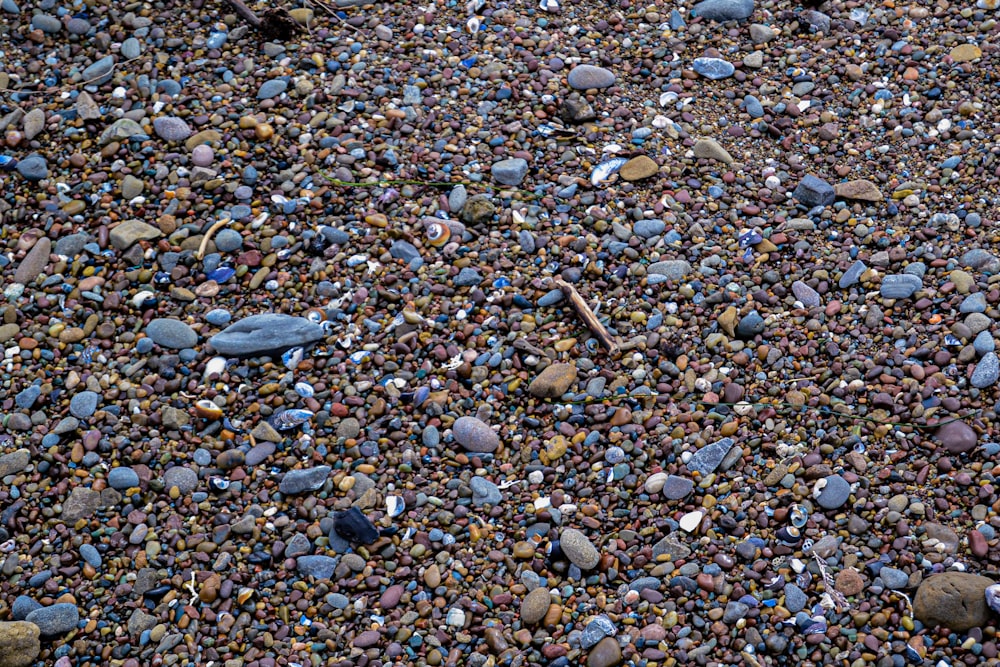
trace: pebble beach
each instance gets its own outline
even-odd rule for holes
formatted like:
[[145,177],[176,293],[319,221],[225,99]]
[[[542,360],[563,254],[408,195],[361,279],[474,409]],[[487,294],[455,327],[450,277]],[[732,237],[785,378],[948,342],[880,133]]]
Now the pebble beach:
[[454,667],[871,666],[1000,665],[999,419],[1000,190],[998,1],[548,0],[305,1],[284,6],[284,33],[266,29],[278,5],[248,4],[265,22],[258,27],[228,1],[0,0],[0,667]]

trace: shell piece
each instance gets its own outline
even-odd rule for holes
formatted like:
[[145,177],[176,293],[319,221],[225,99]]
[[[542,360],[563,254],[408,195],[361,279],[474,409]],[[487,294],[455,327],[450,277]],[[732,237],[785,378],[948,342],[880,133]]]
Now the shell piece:
[[386,502],[387,512],[389,516],[393,518],[402,514],[405,509],[405,502],[402,497],[396,496],[386,496]]
[[326,313],[322,309],[316,308],[310,308],[302,315],[308,320],[316,324],[320,324],[327,319]]
[[300,347],[292,347],[282,354],[282,363],[290,370],[295,370],[301,363],[304,357],[304,348]]
[[137,293],[132,299],[132,303],[137,309],[146,310],[155,307],[157,303],[157,299],[155,293],[147,290],[144,290]]
[[796,528],[801,528],[805,526],[809,518],[809,513],[803,505],[795,504],[789,507],[788,518],[790,523]]
[[481,24],[479,18],[474,16],[467,20],[466,27],[466,31],[470,34],[474,34],[478,32],[480,28]]
[[451,230],[445,223],[432,223],[426,226],[425,237],[428,243],[435,247],[441,247],[448,243],[451,237]]
[[550,13],[557,13],[560,9],[560,5],[558,0],[540,0],[539,7],[541,10]]
[[207,399],[203,399],[196,402],[195,407],[196,414],[201,418],[214,421],[220,419],[223,413],[221,408],[212,401]]
[[227,479],[219,477],[213,477],[209,479],[209,485],[212,491],[219,493],[226,491],[230,486],[230,481]]
[[367,545],[372,543],[379,538],[379,531],[371,521],[356,507],[352,507],[348,510],[334,514],[334,532],[342,538],[354,544]]
[[214,376],[219,376],[226,370],[226,358],[221,356],[217,356],[212,358],[206,363],[203,375],[203,379],[207,380]]
[[295,390],[298,395],[304,398],[309,398],[314,395],[314,391],[313,387],[309,383],[303,382],[297,382],[294,387]]
[[597,186],[617,173],[628,161],[626,158],[613,158],[597,165],[594,169],[591,175],[591,181],[593,185]]
[[686,532],[694,532],[700,525],[705,514],[700,510],[696,510],[685,514],[679,521],[680,528]]
[[985,590],[985,594],[987,605],[995,612],[1000,613],[1000,584],[994,584],[989,586]]
[[314,412],[304,409],[291,409],[274,414],[268,419],[268,423],[274,428],[279,431],[288,431],[300,427],[314,416]]

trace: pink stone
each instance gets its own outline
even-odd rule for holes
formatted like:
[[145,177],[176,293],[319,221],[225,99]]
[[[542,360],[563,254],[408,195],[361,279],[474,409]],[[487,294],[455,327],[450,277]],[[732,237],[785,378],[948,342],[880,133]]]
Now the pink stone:
[[968,538],[971,552],[978,558],[983,558],[987,556],[988,552],[988,545],[985,536],[979,531],[975,529],[970,532]]
[[191,155],[193,164],[202,167],[206,167],[212,164],[214,160],[214,151],[209,145],[202,144],[195,147],[194,148]]

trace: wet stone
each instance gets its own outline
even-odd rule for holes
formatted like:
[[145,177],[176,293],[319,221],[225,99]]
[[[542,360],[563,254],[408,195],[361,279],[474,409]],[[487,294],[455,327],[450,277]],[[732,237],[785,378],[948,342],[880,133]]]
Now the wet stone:
[[286,473],[279,485],[280,492],[285,495],[296,495],[316,491],[323,487],[332,470],[331,466],[319,466],[313,468],[292,470]]

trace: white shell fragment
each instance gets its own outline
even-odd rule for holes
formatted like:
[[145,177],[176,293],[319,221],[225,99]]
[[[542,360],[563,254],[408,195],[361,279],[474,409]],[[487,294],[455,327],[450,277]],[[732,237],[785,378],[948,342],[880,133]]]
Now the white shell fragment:
[[686,532],[693,532],[699,527],[704,516],[704,512],[697,510],[688,513],[681,517],[679,524],[682,530]]
[[405,503],[402,497],[396,496],[387,496],[386,501],[387,515],[393,518],[402,514],[405,509]]

